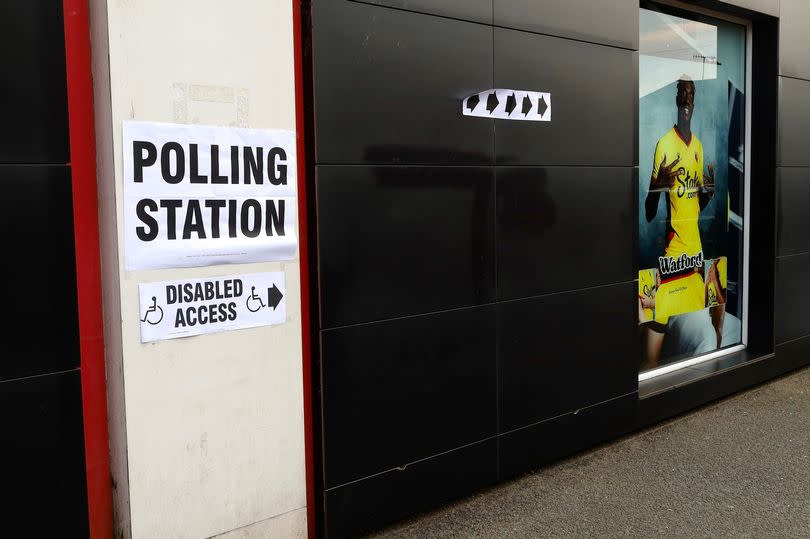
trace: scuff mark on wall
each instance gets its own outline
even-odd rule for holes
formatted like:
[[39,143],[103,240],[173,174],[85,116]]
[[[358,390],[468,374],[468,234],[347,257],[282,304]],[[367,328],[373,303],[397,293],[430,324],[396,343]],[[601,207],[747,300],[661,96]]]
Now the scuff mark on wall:
[[187,124],[202,124],[223,126],[248,127],[250,123],[249,91],[245,88],[237,88],[228,86],[179,82],[174,82],[172,86],[172,115],[174,123]]

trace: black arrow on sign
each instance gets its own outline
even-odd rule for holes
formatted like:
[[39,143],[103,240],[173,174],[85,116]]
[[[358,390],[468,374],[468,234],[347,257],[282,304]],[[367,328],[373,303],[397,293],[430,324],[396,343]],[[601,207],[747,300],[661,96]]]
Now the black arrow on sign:
[[268,289],[268,307],[272,307],[274,311],[278,305],[283,297],[283,295],[279,289],[278,289],[274,283],[272,287]]
[[532,102],[528,94],[524,97],[522,107],[522,113],[526,116],[531,109],[532,107]]
[[507,99],[505,109],[507,113],[507,114],[511,114],[514,109],[515,109],[517,105],[516,101],[516,97],[514,93],[507,97]]
[[478,95],[473,95],[468,98],[467,103],[467,107],[470,111],[474,110],[477,105],[479,104],[480,100]]
[[548,108],[548,106],[545,101],[542,95],[538,100],[538,111],[541,117],[543,116]]
[[495,91],[488,96],[487,105],[487,111],[491,113],[496,109],[499,104]]

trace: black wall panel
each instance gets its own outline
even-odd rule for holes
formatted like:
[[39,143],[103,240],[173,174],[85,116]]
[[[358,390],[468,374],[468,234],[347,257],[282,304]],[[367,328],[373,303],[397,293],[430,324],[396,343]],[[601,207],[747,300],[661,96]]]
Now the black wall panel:
[[[3,272],[6,299],[13,308],[6,324],[7,334],[23,345],[14,347],[16,351],[6,353],[0,365],[0,380],[66,370],[79,366],[79,352],[71,181],[69,168],[64,165],[0,165],[0,187],[4,191],[5,209],[0,215],[0,228],[6,231],[4,245],[7,260]],[[43,338],[43,331],[47,332],[47,338]]]
[[[312,6],[313,134],[317,229],[320,325],[319,358],[322,423],[324,530],[329,537],[343,537],[379,526],[629,431],[639,424],[636,288],[638,69],[638,2],[614,0],[609,8],[590,0],[473,0],[469,2],[416,0],[313,1]],[[776,22],[765,17],[755,19],[752,131],[752,178],[751,233],[751,278],[762,284],[749,293],[753,328],[748,346],[759,354],[773,352],[773,303],[776,307],[779,339],[810,333],[798,312],[810,299],[810,287],[773,292],[769,285],[774,269],[774,190],[776,118],[782,123],[782,164],[809,166],[803,141],[810,132],[809,82],[788,80],[781,85],[782,106],[776,114]],[[552,92],[552,122],[497,121],[462,116],[462,98],[493,87]],[[780,254],[810,250],[801,203],[807,196],[799,168],[782,175]],[[780,283],[804,280],[810,266],[803,255],[779,259]],[[693,369],[698,382],[717,373]],[[729,9],[728,3],[706,2],[716,9]]]
[[86,537],[88,533],[82,416],[82,407],[79,371],[75,371],[4,382],[0,382],[0,424],[3,428],[0,458],[3,463],[3,484],[5,492],[2,512],[4,516],[3,535],[9,537]]
[[495,25],[603,44],[632,49],[638,49],[638,35],[639,5],[638,0],[612,0],[607,3],[601,3],[590,0],[494,0],[494,21]]
[[326,536],[330,539],[350,537],[413,513],[426,510],[492,484],[497,480],[497,440],[493,438],[412,464],[402,469],[395,470],[337,488],[325,491],[326,521]]
[[462,101],[465,97],[492,87],[492,27],[484,25],[352,2],[315,2],[313,9],[314,42],[315,148],[318,163],[424,163],[485,164],[492,162],[493,120],[462,116]]
[[68,128],[65,59],[62,6],[61,2],[44,0],[11,0],[3,2],[0,26],[0,65],[3,75],[3,128],[0,134],[0,163],[64,163],[69,161]]
[[358,0],[366,3],[379,5],[442,16],[484,23],[491,24],[493,19],[493,0]]
[[0,229],[4,230],[2,279],[7,307],[3,333],[5,351],[0,362],[0,424],[2,431],[0,458],[3,464],[2,536],[6,537],[87,537],[89,533],[83,432],[77,295],[68,122],[64,19],[60,0],[10,0],[3,2],[0,23],[0,70],[2,77],[3,128],[0,137],[0,188],[3,192],[4,209],[0,216]]
[[495,315],[493,307],[488,306],[322,331],[323,416],[325,441],[326,487],[331,487],[410,463],[420,459],[496,435]]
[[779,71],[780,75],[806,79],[810,79],[810,57],[807,53],[810,48],[810,35],[807,31],[807,24],[810,19],[810,3],[806,0],[780,0],[780,13],[779,36],[780,45],[779,58]]
[[501,303],[497,307],[499,340],[498,365],[500,433],[511,430],[625,394],[636,391],[639,360],[636,336],[633,282],[621,284]]
[[497,213],[498,299],[510,299],[631,280],[635,278],[633,257],[620,255],[634,252],[636,227],[635,172],[634,168],[560,167],[498,167],[496,171]]
[[774,295],[776,243],[776,183],[778,130],[777,121],[779,117],[778,98],[778,20],[766,17],[754,20],[753,30],[752,51],[751,155],[749,231],[749,270],[748,277],[752,285],[748,287],[748,326],[757,330],[748,332],[748,351],[756,356],[768,355],[774,352]]
[[776,296],[775,301],[776,343],[781,343],[810,334],[810,278],[810,253],[778,258],[776,265]]
[[810,152],[808,148],[807,140],[810,135],[810,81],[779,77],[779,84],[778,149],[778,159],[777,164],[784,166],[810,166]]
[[638,98],[637,69],[638,57],[636,52],[627,50],[512,30],[495,28],[495,87],[500,88],[551,92],[551,122],[503,121],[496,123],[496,160],[498,164],[576,165],[597,166],[635,166],[637,162],[637,145],[636,141]]
[[499,435],[499,480],[508,479],[596,444],[625,434],[634,428],[638,413],[638,394],[632,393],[611,400],[523,428]]
[[810,252],[810,187],[810,167],[780,167],[777,171],[777,242],[778,256]]
[[494,212],[493,173],[491,168],[447,167],[371,167],[322,165],[317,168],[319,246],[323,327],[328,327],[490,302],[494,296]]

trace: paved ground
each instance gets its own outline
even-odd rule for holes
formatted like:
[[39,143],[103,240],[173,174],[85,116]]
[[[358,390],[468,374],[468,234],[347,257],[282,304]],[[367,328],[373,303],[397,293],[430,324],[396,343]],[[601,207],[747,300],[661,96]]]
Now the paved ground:
[[806,369],[660,425],[476,495],[448,507],[381,531],[375,537],[419,538],[594,537],[810,537],[810,369]]

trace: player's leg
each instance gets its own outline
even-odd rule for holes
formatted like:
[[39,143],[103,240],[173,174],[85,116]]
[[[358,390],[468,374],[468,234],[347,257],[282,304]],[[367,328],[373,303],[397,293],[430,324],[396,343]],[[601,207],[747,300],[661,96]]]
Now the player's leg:
[[710,313],[711,319],[716,335],[717,348],[722,347],[723,328],[725,309],[725,304],[723,304],[710,307]]
[[649,326],[655,322],[642,327],[642,347],[643,359],[639,369],[642,371],[649,370],[657,367],[660,360],[661,351],[664,341],[665,333],[656,329],[663,329],[657,327],[654,329]]
[[740,319],[730,312],[726,312],[723,317],[722,334],[722,339],[721,346],[727,346],[740,343],[742,335],[742,325]]

